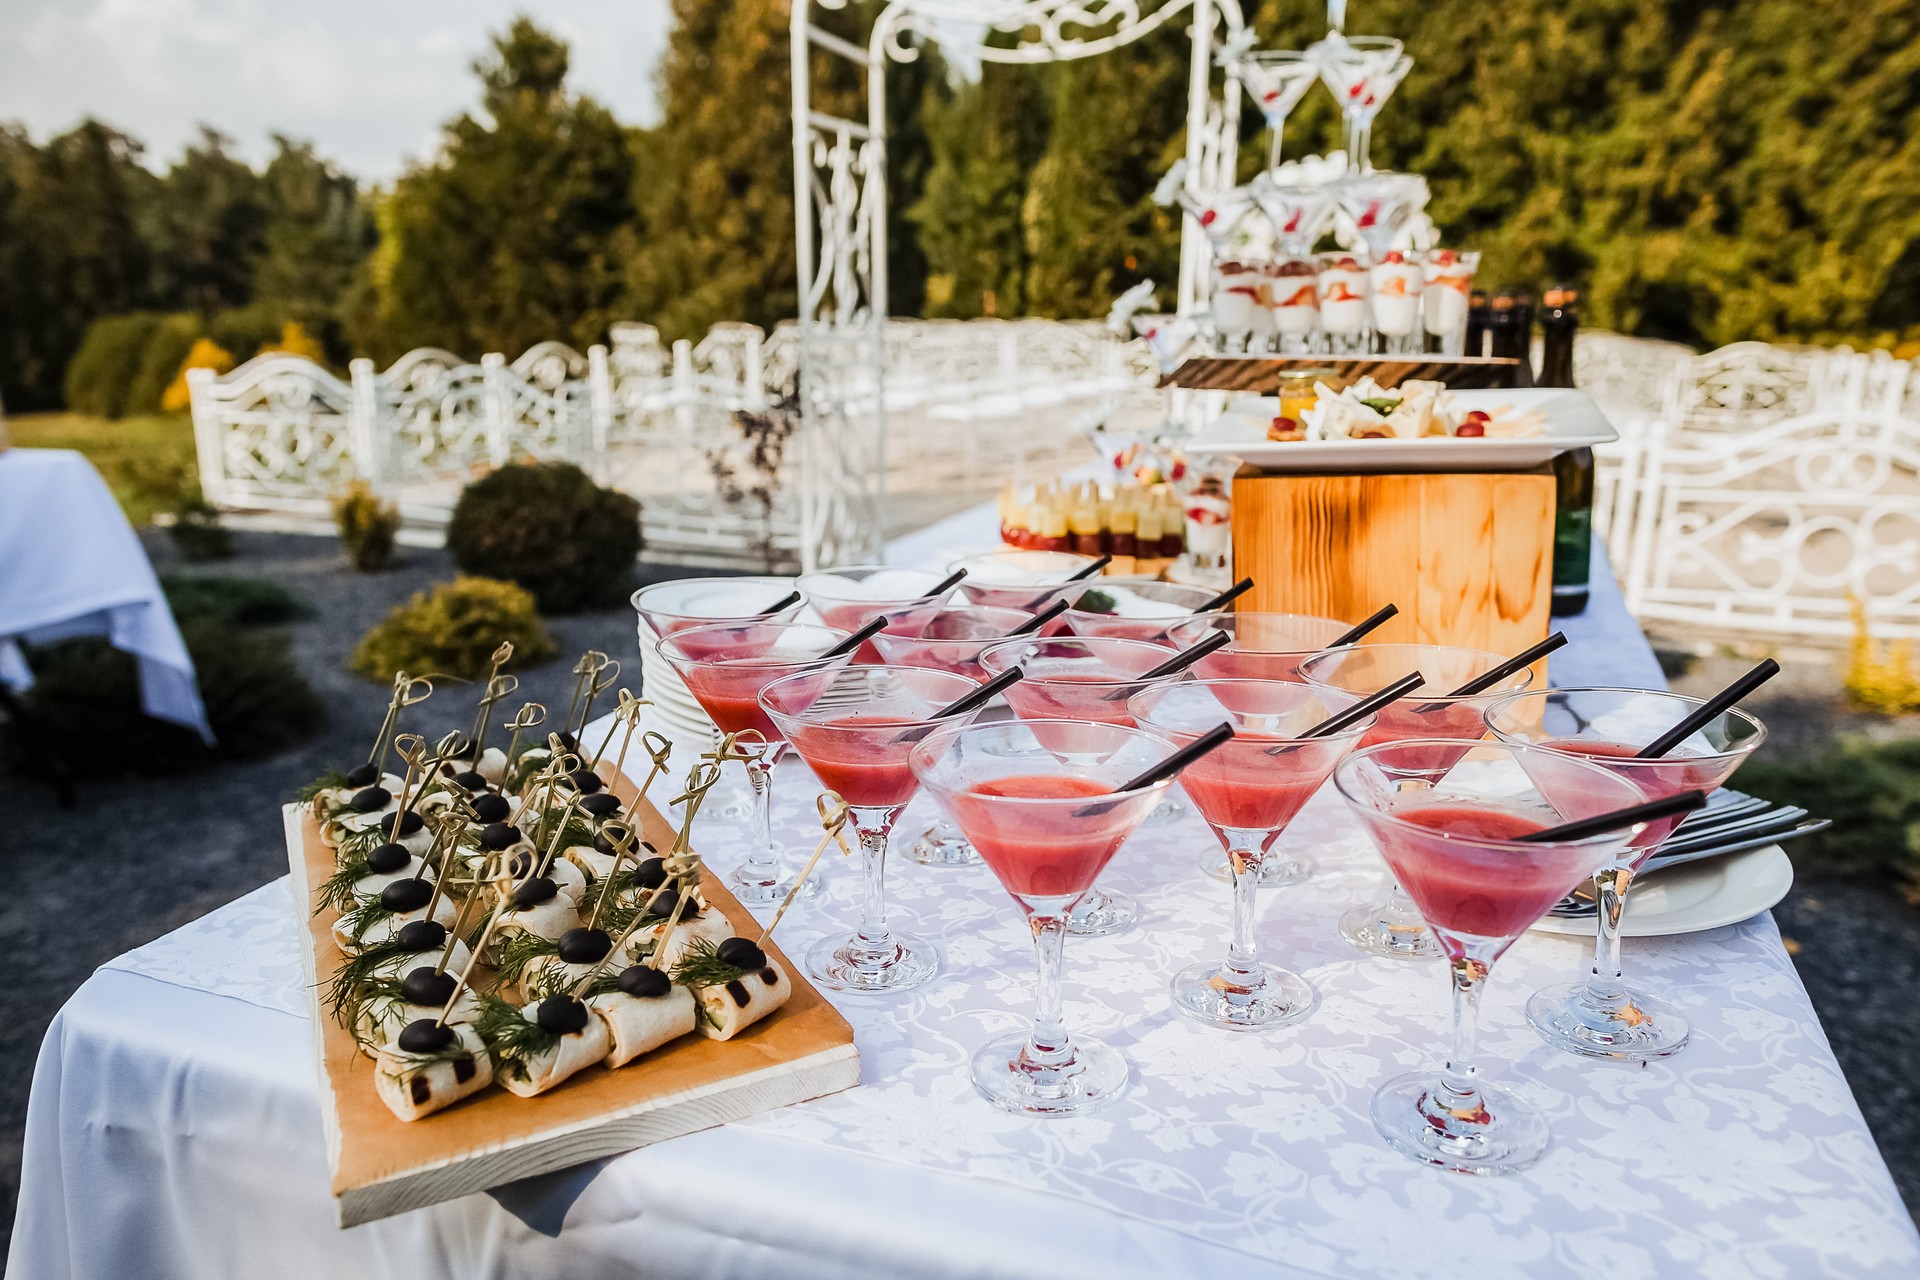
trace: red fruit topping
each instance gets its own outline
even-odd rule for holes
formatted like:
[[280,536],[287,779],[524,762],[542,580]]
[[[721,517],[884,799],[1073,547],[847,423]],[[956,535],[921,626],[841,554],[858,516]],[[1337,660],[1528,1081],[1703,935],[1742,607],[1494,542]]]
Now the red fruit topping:
[[1403,264],[1407,261],[1404,251],[1390,250],[1383,254],[1381,261],[1383,265],[1388,264]]
[[1479,410],[1473,410],[1466,413],[1463,418],[1463,422],[1484,425],[1491,422],[1491,416],[1487,412]]
[[1217,219],[1217,212],[1210,208],[1203,211],[1198,220],[1200,224],[1203,228],[1211,225]]
[[1330,302],[1337,302],[1360,301],[1361,297],[1356,293],[1344,282],[1335,282],[1329,288],[1326,295],[1326,300]]
[[1458,262],[1458,251],[1442,249],[1437,249],[1432,252],[1430,259],[1433,265],[1442,266],[1452,265]]
[[1288,307],[1314,307],[1316,303],[1316,293],[1312,284],[1297,290],[1280,305]]
[[1455,430],[1454,435],[1460,438],[1483,438],[1486,434],[1486,425],[1482,422],[1469,421],[1465,421]]
[[1343,256],[1336,261],[1335,266],[1338,270],[1353,271],[1361,270],[1357,259],[1351,256]]

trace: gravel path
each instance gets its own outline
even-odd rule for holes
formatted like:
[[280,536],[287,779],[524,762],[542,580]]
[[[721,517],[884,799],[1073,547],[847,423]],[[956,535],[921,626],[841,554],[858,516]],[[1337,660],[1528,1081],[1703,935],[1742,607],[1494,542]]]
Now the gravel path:
[[[80,874],[16,876],[17,891],[0,902],[0,932],[17,958],[16,979],[0,989],[0,1024],[19,1029],[0,1046],[0,1219],[10,1231],[19,1175],[21,1131],[38,1043],[53,1015],[96,966],[284,873],[285,857],[276,802],[329,765],[363,759],[386,692],[348,673],[342,663],[355,640],[397,602],[453,573],[444,552],[406,549],[399,567],[374,576],[350,573],[332,539],[238,533],[236,559],[187,571],[270,577],[304,594],[316,612],[293,627],[295,655],[330,708],[330,722],[313,741],[293,752],[179,781],[85,781],[75,810],[58,811],[48,790],[0,775],[0,825],[11,870],[21,870],[29,850],[43,867],[73,866]],[[1920,1090],[1908,1065],[1920,1059],[1920,1023],[1910,1012],[1920,1000],[1920,912],[1889,887],[1841,881],[1800,885],[1778,913],[1783,930],[1800,948],[1797,961],[1834,1047],[1911,1207],[1920,1202]],[[590,647],[633,661],[633,616],[625,609],[551,621],[561,658],[521,674],[523,695],[554,707],[566,704],[572,657]],[[430,736],[467,724],[471,700],[455,696],[410,724]],[[1801,745],[1820,736],[1818,705],[1796,681],[1791,694],[1806,705],[1805,729],[1778,735]],[[164,537],[148,545],[161,571],[176,569]],[[1716,670],[1689,672],[1684,683],[1715,682]],[[90,921],[80,932],[52,928],[54,921]],[[149,814],[168,815],[166,829],[153,830]],[[640,580],[677,576],[684,571],[659,569]]]

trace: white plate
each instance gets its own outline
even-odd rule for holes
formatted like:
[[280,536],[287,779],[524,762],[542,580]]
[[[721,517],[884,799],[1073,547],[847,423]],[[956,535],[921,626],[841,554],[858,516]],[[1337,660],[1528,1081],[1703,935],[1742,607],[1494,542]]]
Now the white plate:
[[[1793,869],[1788,855],[1776,844],[1736,854],[1649,873],[1632,886],[1621,933],[1627,937],[1664,936],[1698,932],[1738,923],[1771,908],[1784,898],[1793,884]],[[1576,919],[1547,916],[1534,926],[1537,931],[1591,938],[1596,928],[1593,917]]]
[[1536,466],[1567,450],[1609,443],[1618,438],[1615,430],[1588,395],[1571,389],[1530,388],[1449,392],[1450,405],[1463,411],[1508,406],[1545,413],[1541,435],[1516,439],[1481,439],[1427,438],[1411,440],[1351,439],[1276,442],[1266,439],[1266,429],[1278,411],[1277,397],[1235,397],[1228,412],[1199,432],[1185,447],[1190,455],[1233,455],[1256,467],[1274,471],[1328,470],[1346,474],[1397,472],[1470,472],[1490,468],[1510,470]]

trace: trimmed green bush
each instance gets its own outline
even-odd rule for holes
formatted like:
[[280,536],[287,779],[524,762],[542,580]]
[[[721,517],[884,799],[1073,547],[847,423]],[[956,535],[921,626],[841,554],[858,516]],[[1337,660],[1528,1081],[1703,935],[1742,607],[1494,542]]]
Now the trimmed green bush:
[[312,609],[301,595],[271,579],[211,575],[165,575],[160,582],[177,617],[206,618],[245,628],[286,624],[311,615]]
[[370,572],[384,568],[391,562],[396,536],[402,524],[400,513],[394,504],[381,501],[366,481],[355,481],[345,493],[333,499],[332,508],[338,530],[350,562],[357,571]]
[[183,500],[176,509],[168,531],[178,553],[188,562],[202,562],[230,558],[233,554],[231,533],[221,521],[219,511],[196,493]]
[[1850,737],[1811,755],[1775,760],[1762,753],[1741,768],[1732,784],[1744,791],[1782,804],[1798,805],[1834,822],[1830,829],[1785,844],[1801,874],[1826,876],[1890,873],[1902,879],[1911,893],[1920,893],[1920,737],[1880,742]]
[[160,413],[164,392],[174,380],[201,333],[200,317],[185,313],[164,316],[155,327],[142,354],[138,371],[128,390],[123,412],[130,415]]
[[519,668],[551,657],[557,649],[536,611],[532,594],[510,582],[465,576],[413,596],[367,632],[357,644],[349,661],[351,671],[383,684],[403,670],[415,675],[436,673],[468,679],[484,679],[490,668],[491,655],[502,641],[511,641],[515,649],[511,668]]
[[141,712],[137,662],[101,638],[87,637],[29,648],[27,657],[37,682],[21,699],[33,731],[30,735],[19,721],[0,722],[0,756],[11,770],[29,776],[44,776],[49,750],[76,767],[83,785],[87,777],[177,774],[220,762],[252,759],[276,753],[308,739],[324,723],[325,707],[292,658],[289,639],[283,631],[236,625],[223,606],[210,606],[189,592],[171,598],[184,640],[195,664],[202,696],[217,742],[209,749],[194,731],[147,717]]
[[89,326],[65,373],[65,400],[69,411],[116,420],[126,413],[130,393],[148,345],[163,319],[158,313],[140,312],[98,318]]
[[581,469],[567,463],[506,465],[474,481],[462,491],[448,526],[445,544],[462,572],[514,581],[533,592],[542,612],[562,613],[621,605],[631,593],[634,562],[641,548],[640,506],[631,496],[597,486]]

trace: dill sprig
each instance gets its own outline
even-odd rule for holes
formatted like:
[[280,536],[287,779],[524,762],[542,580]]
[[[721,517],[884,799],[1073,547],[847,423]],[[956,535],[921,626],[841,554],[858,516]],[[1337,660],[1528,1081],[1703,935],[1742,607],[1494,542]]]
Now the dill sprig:
[[675,983],[698,989],[722,986],[739,979],[752,971],[721,960],[717,954],[717,946],[711,939],[700,938],[693,941],[679,961],[674,965],[671,976]]
[[474,1025],[502,1072],[520,1079],[529,1079],[528,1063],[557,1044],[559,1038],[524,1016],[520,1009],[496,997],[484,997],[482,1010]]
[[619,974],[610,970],[603,970],[595,976],[581,996],[582,1000],[589,1000],[596,997],[618,993],[620,989],[619,982]]
[[376,823],[365,828],[352,832],[342,837],[336,846],[336,861],[341,864],[351,860],[363,863],[373,850],[388,841],[387,835]]
[[350,910],[342,914],[341,919],[348,934],[355,942],[363,941],[367,932],[376,924],[394,917],[395,913],[384,906],[378,896],[359,903]]
[[524,931],[510,937],[503,946],[496,969],[502,982],[518,983],[529,964],[538,959],[558,955],[558,943],[528,931]]
[[337,1020],[342,1018],[344,1012],[359,1002],[358,993],[383,976],[381,970],[399,956],[420,954],[424,963],[431,962],[436,953],[414,953],[406,951],[397,941],[389,941],[372,947],[356,955],[345,958],[328,983],[324,995],[327,1005]]
[[556,966],[547,966],[538,969],[521,983],[521,988],[530,1001],[542,1001],[552,996],[567,993],[580,977]]
[[445,1063],[454,1063],[473,1057],[472,1051],[456,1037],[441,1049],[428,1053],[417,1053],[395,1050],[401,1069],[382,1073],[389,1079],[401,1083],[434,1065]]
[[329,768],[326,772],[297,790],[294,794],[294,802],[300,804],[310,804],[322,791],[342,789],[349,785],[345,774],[337,768]]
[[359,1046],[376,1050],[380,1047],[368,1034],[376,1020],[383,1017],[394,1008],[408,1003],[402,991],[400,979],[392,977],[378,977],[369,981],[358,993],[347,1010],[345,1020],[341,1023]]
[[326,906],[342,913],[350,911],[358,900],[353,888],[357,881],[372,874],[365,855],[354,856],[343,852],[336,871],[320,885],[320,904],[314,908],[313,914],[318,915]]

